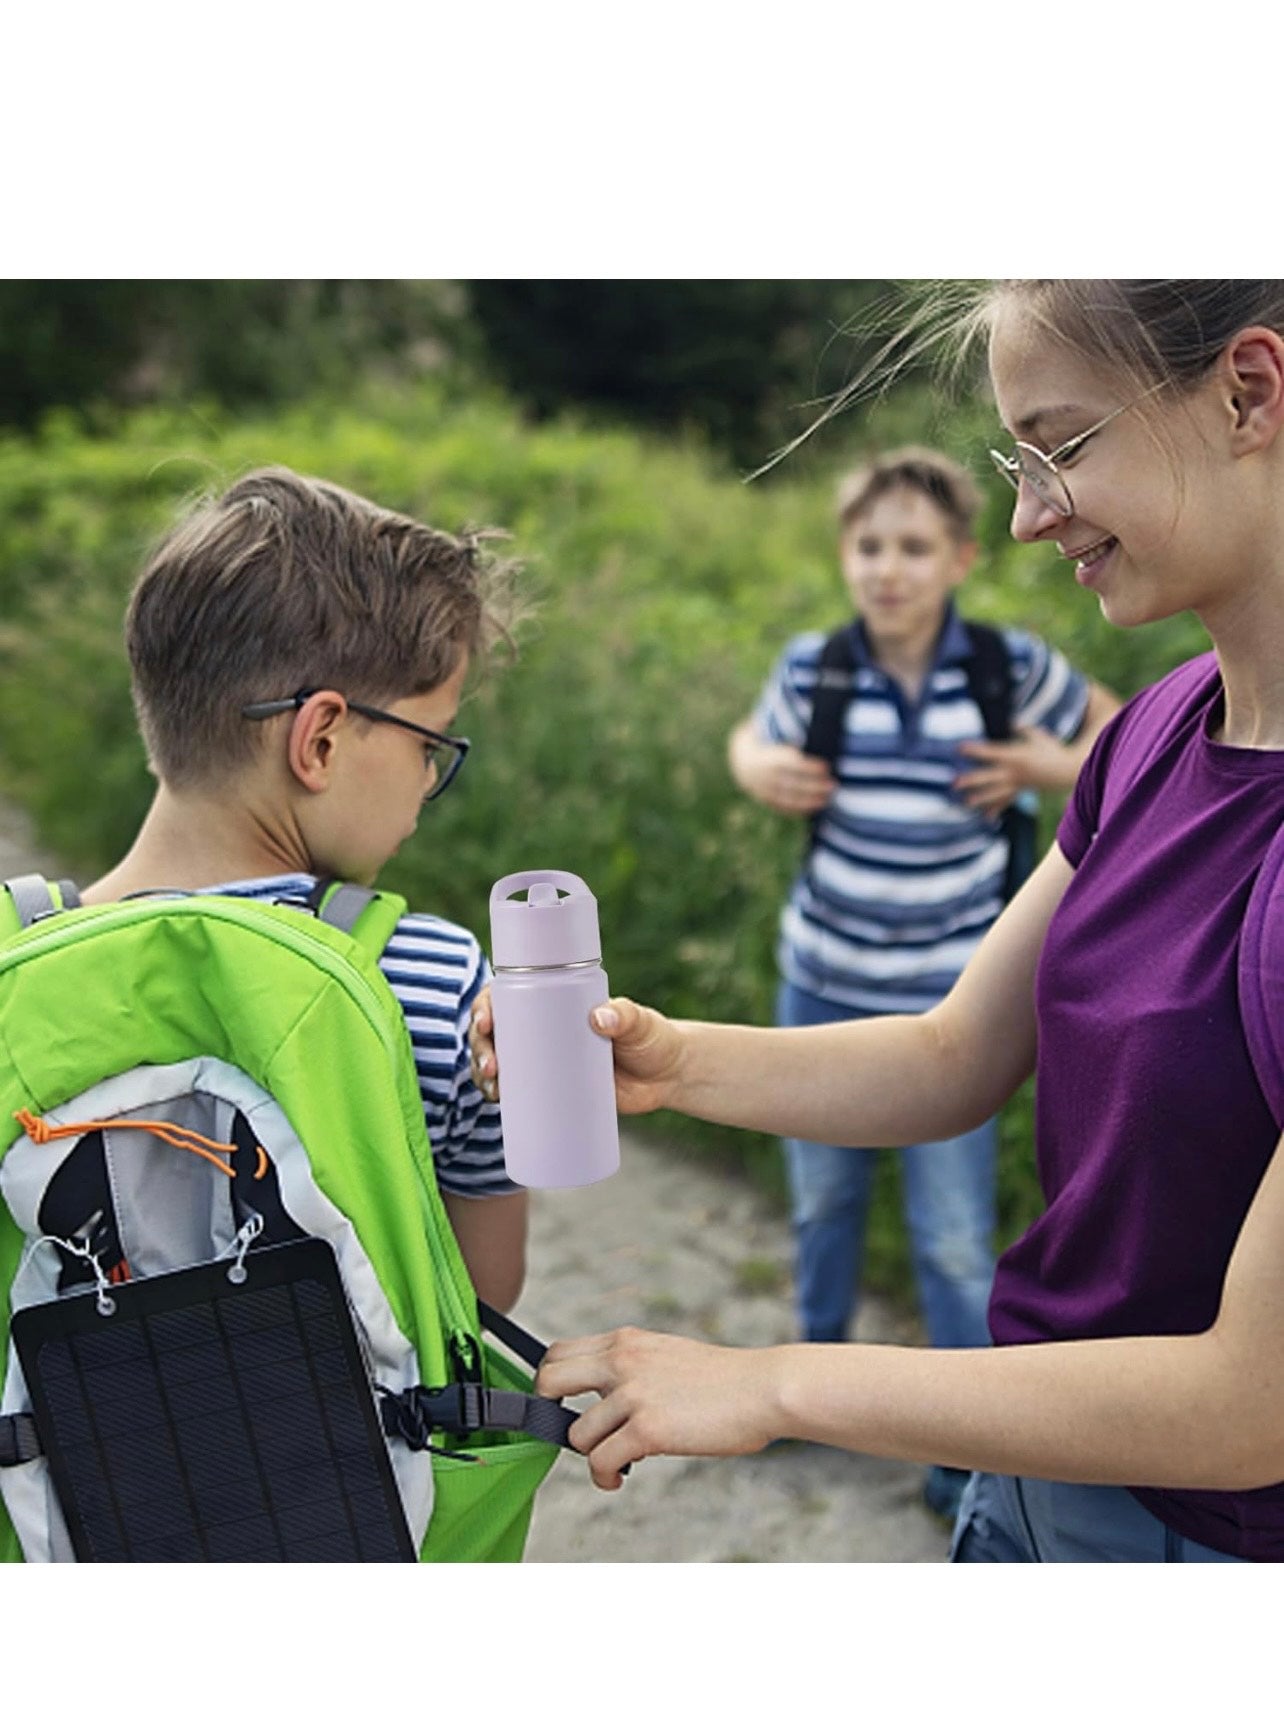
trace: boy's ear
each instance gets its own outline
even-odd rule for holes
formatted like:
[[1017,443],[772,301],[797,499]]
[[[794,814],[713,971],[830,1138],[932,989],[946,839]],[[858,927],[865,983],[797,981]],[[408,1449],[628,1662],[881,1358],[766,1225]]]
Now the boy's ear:
[[334,755],[337,737],[347,713],[346,699],[338,692],[323,690],[312,694],[295,715],[287,743],[287,757],[291,773],[309,792],[318,793],[325,791],[332,779]]
[[1242,330],[1229,344],[1222,355],[1224,396],[1230,419],[1232,447],[1237,454],[1255,451],[1270,445],[1284,425],[1284,341],[1275,330],[1256,326]]

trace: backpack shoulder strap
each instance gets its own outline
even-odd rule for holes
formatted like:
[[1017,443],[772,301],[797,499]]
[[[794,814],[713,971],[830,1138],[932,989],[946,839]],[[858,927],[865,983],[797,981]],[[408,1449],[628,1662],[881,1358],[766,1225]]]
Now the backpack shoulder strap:
[[1284,1131],[1284,827],[1272,839],[1251,894],[1241,934],[1237,979],[1241,1016],[1255,1073],[1276,1123]]
[[[1014,731],[1013,712],[1014,695],[1011,656],[1003,631],[977,622],[964,622],[972,649],[965,668],[969,695],[980,709],[987,740],[1001,742],[1011,739]],[[1009,848],[1003,888],[1004,903],[1012,899],[1035,866],[1037,843],[1037,818],[1017,799],[1007,808],[1000,821]]]
[[69,879],[51,884],[37,872],[4,880],[3,888],[18,922],[18,928],[25,929],[45,918],[64,910],[72,910],[80,905],[79,891]]
[[[819,660],[816,689],[810,721],[802,750],[834,764],[840,756],[845,713],[852,691],[851,679],[855,665],[851,622],[827,637]],[[993,740],[1007,740],[1012,734],[1013,695],[1010,652],[1001,630],[980,623],[964,622],[972,649],[965,668],[969,694],[980,708],[987,737]]]
[[1012,736],[1013,692],[1010,654],[1002,631],[977,622],[964,622],[972,649],[965,668],[969,693],[981,711],[987,738],[993,741],[1007,740]]
[[306,904],[319,920],[354,937],[377,962],[407,907],[404,898],[386,891],[378,891],[330,877],[321,877],[309,893]]
[[852,623],[848,622],[827,637],[820,656],[811,717],[801,750],[835,765],[841,753],[845,714],[852,693],[852,676],[855,666],[852,631]]
[[307,908],[320,920],[351,935],[357,920],[368,904],[377,898],[376,892],[363,886],[344,882],[332,876],[318,878],[306,899]]

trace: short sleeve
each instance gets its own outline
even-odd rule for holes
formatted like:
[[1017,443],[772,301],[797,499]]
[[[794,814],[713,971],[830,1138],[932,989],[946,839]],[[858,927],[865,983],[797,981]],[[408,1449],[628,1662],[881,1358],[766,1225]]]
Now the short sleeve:
[[440,1190],[468,1198],[484,1198],[521,1191],[505,1174],[500,1106],[487,1101],[472,1080],[467,1036],[473,1002],[490,977],[490,969],[475,938],[466,930],[430,915],[413,914],[402,917],[379,962],[406,1016]]
[[1078,775],[1074,789],[1068,801],[1057,830],[1056,842],[1071,866],[1077,869],[1092,843],[1100,826],[1107,768],[1119,718],[1117,713],[1098,736]]
[[1017,629],[1005,629],[1004,635],[1012,667],[1014,725],[1045,730],[1064,742],[1073,739],[1080,730],[1086,713],[1090,690],[1088,679],[1074,668],[1062,654],[1037,636]]
[[1220,673],[1216,658],[1211,652],[1180,665],[1159,682],[1134,695],[1103,725],[1082,767],[1058,829],[1057,842],[1071,864],[1078,867],[1099,830],[1157,750],[1192,724],[1204,724],[1211,701],[1220,689]]
[[754,709],[753,720],[757,736],[764,741],[801,747],[809,727],[815,695],[816,678],[825,636],[820,633],[807,633],[791,639],[778,659]]

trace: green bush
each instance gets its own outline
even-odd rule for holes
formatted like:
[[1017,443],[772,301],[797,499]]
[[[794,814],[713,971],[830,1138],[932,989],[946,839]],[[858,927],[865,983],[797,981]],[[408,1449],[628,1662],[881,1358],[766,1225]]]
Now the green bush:
[[[455,399],[439,384],[360,399],[341,411],[322,403],[235,421],[213,406],[180,414],[144,409],[88,432],[67,415],[48,419],[34,437],[0,440],[0,784],[32,810],[42,839],[87,877],[121,855],[151,796],[132,720],[119,625],[130,581],[148,546],[189,491],[272,461],[331,478],[442,526],[503,525],[528,563],[542,605],[516,665],[483,681],[460,715],[476,749],[459,787],[426,810],[418,834],[386,874],[417,906],[456,918],[486,937],[488,889],[505,872],[547,864],[581,873],[600,899],[604,950],[613,985],[679,1015],[764,1021],[771,1017],[776,915],[799,853],[803,831],[743,799],[725,769],[725,735],[749,707],[774,657],[792,631],[837,623],[845,605],[833,558],[830,500],[835,469],[865,442],[932,438],[982,469],[989,418],[978,403],[943,416],[927,395],[905,396],[829,430],[766,479],[747,486],[726,475],[699,445],[586,429],[567,419],[531,428],[499,398]],[[1179,622],[1131,635],[1111,631],[1050,549],[1021,549],[1006,537],[1007,495],[997,480],[982,526],[988,554],[966,597],[978,617],[1029,625],[1061,644],[1081,667],[1127,694],[1203,644],[1197,627]],[[1006,1123],[1001,1181],[1005,1235],[1036,1213],[1028,1094],[1015,1101]],[[662,1118],[659,1130],[700,1148],[733,1152],[777,1186],[776,1154],[769,1141]],[[881,1225],[870,1262],[884,1282],[904,1273],[898,1224]]]

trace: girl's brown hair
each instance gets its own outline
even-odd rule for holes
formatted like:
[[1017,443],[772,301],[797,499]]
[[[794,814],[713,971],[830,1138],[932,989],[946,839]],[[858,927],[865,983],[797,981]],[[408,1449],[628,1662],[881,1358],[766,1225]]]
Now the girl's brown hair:
[[987,328],[997,305],[1006,299],[1019,303],[1048,333],[1139,387],[1167,383],[1180,389],[1196,385],[1236,333],[1256,324],[1284,333],[1284,281],[1166,280],[1017,280],[992,282],[978,305],[975,320]]
[[996,310],[1005,300],[1019,302],[1051,336],[1066,343],[1091,362],[1101,364],[1139,392],[1162,382],[1189,389],[1203,377],[1232,337],[1243,328],[1261,324],[1284,335],[1284,281],[1146,280],[1012,280],[982,281],[903,282],[850,329],[874,347],[872,355],[800,434],[771,456],[752,476],[760,476],[783,460],[839,412],[883,394],[910,373],[928,370],[957,387],[991,328]]

